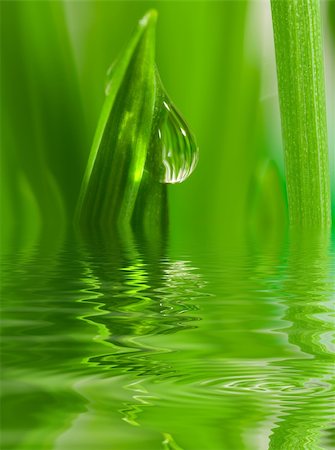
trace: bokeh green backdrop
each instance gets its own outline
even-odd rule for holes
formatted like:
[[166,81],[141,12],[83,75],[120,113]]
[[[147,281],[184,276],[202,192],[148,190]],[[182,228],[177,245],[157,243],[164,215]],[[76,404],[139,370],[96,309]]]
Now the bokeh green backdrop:
[[[2,241],[4,247],[12,245],[31,245],[43,236],[60,235],[71,222],[84,170],[103,101],[106,71],[128,40],[137,22],[149,8],[156,8],[159,13],[157,32],[157,64],[166,90],[196,135],[201,152],[199,165],[192,177],[183,184],[170,186],[170,217],[172,242],[202,238],[205,243],[234,242],[247,235],[264,240],[283,233],[287,224],[285,185],[272,37],[270,8],[268,2],[226,1],[110,1],[34,2],[6,1],[1,3],[2,139],[1,165]],[[322,3],[323,11],[327,81],[329,125],[334,120],[334,2]],[[331,167],[334,173],[334,127],[329,126]]]

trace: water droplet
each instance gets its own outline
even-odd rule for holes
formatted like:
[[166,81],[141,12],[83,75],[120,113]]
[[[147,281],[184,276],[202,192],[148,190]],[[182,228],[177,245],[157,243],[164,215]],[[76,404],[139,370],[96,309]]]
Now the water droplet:
[[162,116],[158,130],[158,141],[160,148],[162,160],[162,164],[160,172],[160,182],[165,183],[181,183],[189,177],[197,165],[199,154],[198,148],[194,137],[187,125],[170,101],[166,97],[162,104]]

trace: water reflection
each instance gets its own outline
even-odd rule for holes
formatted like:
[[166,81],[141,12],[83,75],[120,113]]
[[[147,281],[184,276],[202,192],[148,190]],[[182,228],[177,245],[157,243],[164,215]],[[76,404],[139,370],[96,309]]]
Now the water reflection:
[[301,392],[295,404],[289,396],[278,399],[278,414],[273,432],[270,441],[269,449],[288,448],[308,448],[319,449],[332,447],[327,435],[327,431],[334,419],[334,348],[332,344],[332,338],[335,327],[333,312],[334,308],[335,277],[334,264],[334,255],[330,250],[330,240],[328,235],[303,234],[299,236],[293,235],[288,251],[287,266],[281,286],[282,296],[285,301],[285,312],[284,319],[288,322],[283,331],[287,334],[288,341],[297,348],[297,357],[286,361],[280,365],[282,372],[290,374],[292,385],[293,394]]
[[165,243],[159,243],[153,248],[143,246],[128,236],[127,240],[116,239],[107,246],[103,243],[85,248],[85,256],[82,260],[84,273],[83,281],[88,287],[82,291],[89,296],[85,296],[78,301],[92,305],[93,313],[80,317],[97,328],[98,333],[96,340],[107,346],[106,353],[88,357],[86,361],[88,365],[105,369],[113,368],[113,376],[127,372],[134,372],[138,375],[150,374],[162,376],[167,374],[172,370],[163,363],[153,360],[155,353],[169,352],[170,350],[146,343],[144,338],[172,333],[195,327],[198,319],[192,312],[197,310],[196,304],[192,301],[201,295],[201,289],[204,284],[202,278],[189,261],[183,260],[172,261],[165,254]]
[[2,448],[72,450],[93,449],[142,449],[243,450],[316,448],[331,449],[333,353],[330,338],[334,325],[331,314],[334,291],[334,251],[330,248],[328,239],[295,239],[287,246],[278,245],[259,252],[246,246],[225,252],[204,250],[198,245],[190,252],[172,251],[166,240],[144,241],[140,236],[116,236],[112,241],[68,239],[48,253],[43,249],[6,255],[4,266],[3,346],[6,350],[3,389],[4,428]]

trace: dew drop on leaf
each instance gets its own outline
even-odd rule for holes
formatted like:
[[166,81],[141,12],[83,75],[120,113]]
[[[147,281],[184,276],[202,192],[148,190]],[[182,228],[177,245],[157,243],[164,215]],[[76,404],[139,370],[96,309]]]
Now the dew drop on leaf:
[[197,165],[199,154],[198,148],[195,139],[188,126],[177,111],[170,101],[165,97],[162,104],[162,110],[160,123],[158,129],[158,146],[161,153],[161,159],[162,163],[160,173],[160,182],[169,184],[180,183],[187,179],[192,173]]

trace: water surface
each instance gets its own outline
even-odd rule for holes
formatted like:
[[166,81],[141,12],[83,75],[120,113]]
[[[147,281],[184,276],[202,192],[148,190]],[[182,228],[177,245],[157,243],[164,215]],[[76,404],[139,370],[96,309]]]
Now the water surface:
[[170,247],[168,242],[152,243],[134,239],[115,239],[108,243],[83,243],[72,237],[49,250],[38,245],[32,249],[12,251],[3,258],[3,318],[2,449],[107,450],[197,450],[334,449],[334,393],[333,389],[334,361],[331,334],[334,330],[335,256],[328,241],[295,241],[261,250],[248,245],[209,249],[201,245],[201,239],[190,249]]

